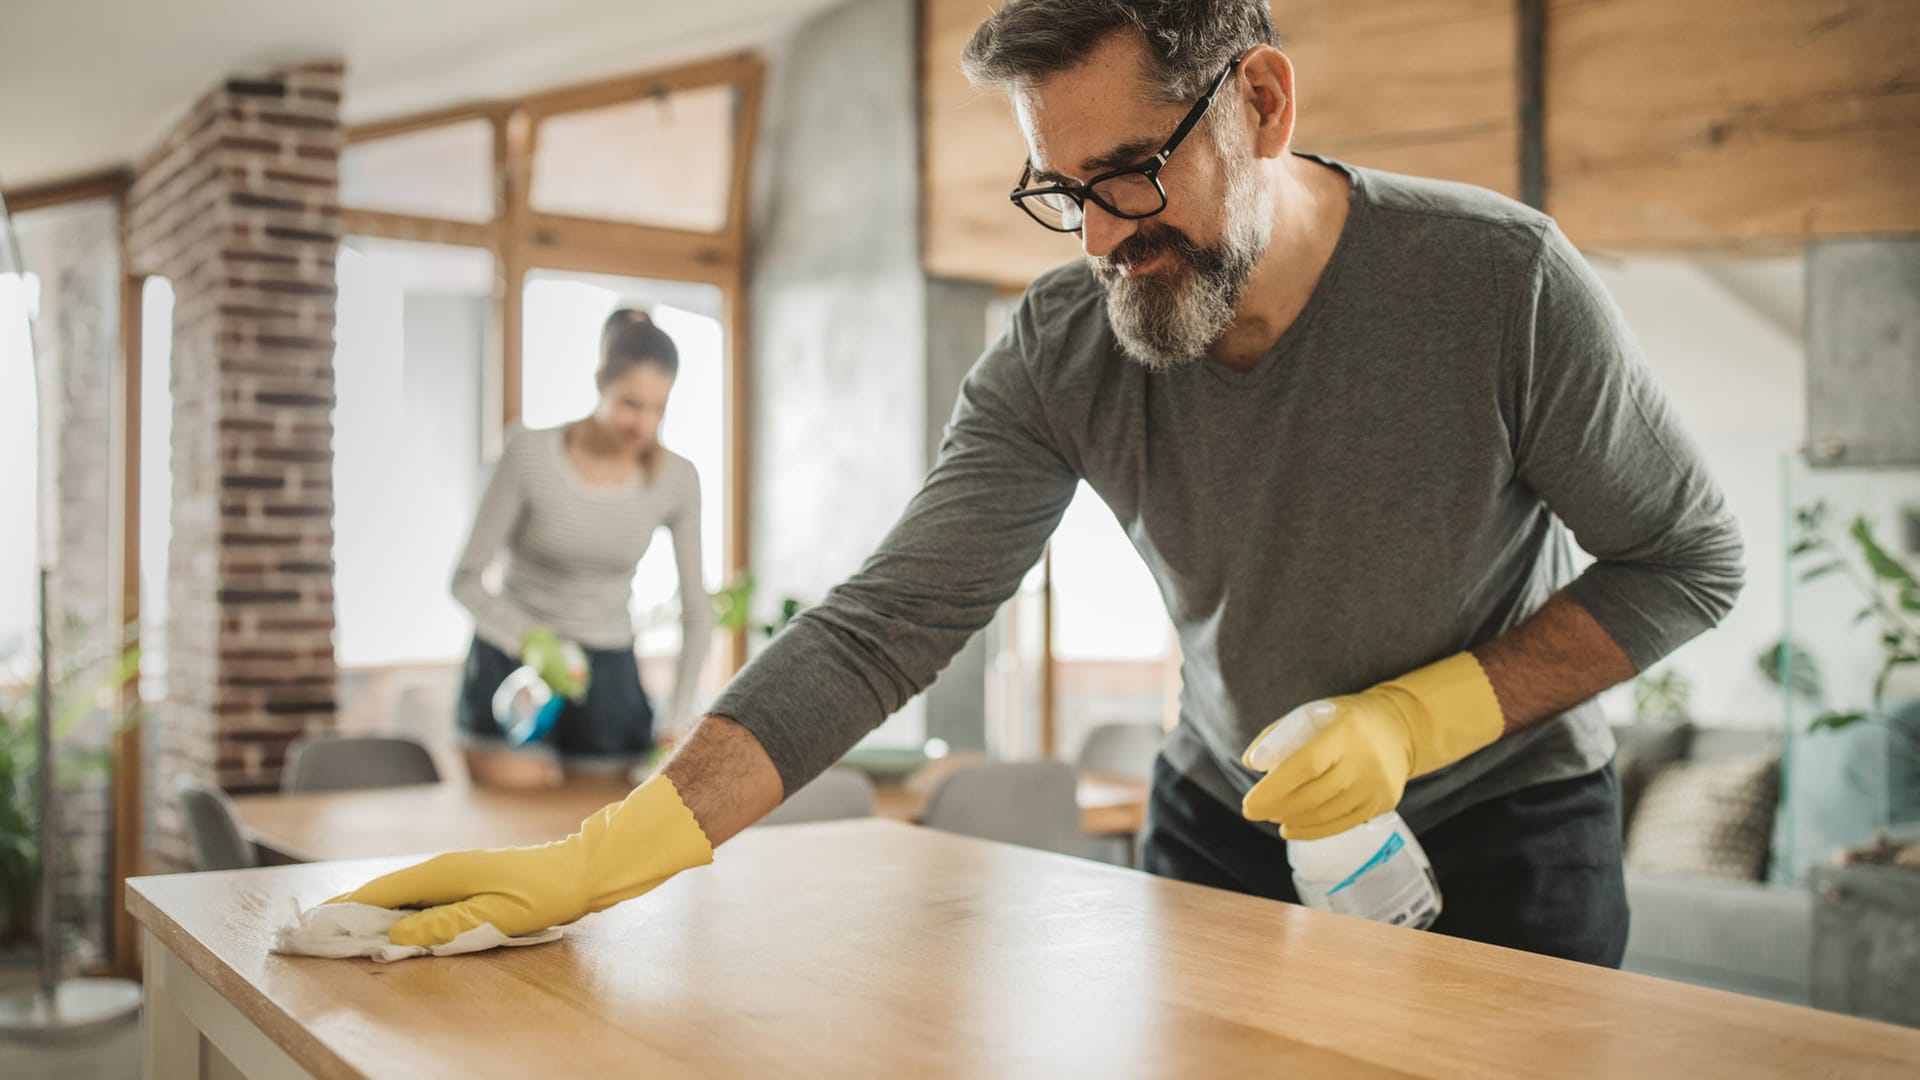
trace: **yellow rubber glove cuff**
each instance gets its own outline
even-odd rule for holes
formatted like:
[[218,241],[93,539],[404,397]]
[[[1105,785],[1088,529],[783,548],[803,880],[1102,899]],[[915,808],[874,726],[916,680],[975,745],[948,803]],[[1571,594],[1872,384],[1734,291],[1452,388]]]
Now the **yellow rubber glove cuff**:
[[[1286,839],[1310,840],[1335,835],[1397,807],[1409,779],[1444,767],[1496,741],[1504,731],[1504,714],[1483,668],[1470,653],[1462,653],[1360,693],[1329,699],[1337,712],[1308,743],[1273,767],[1243,799],[1243,815],[1251,820],[1278,822]],[[1242,762],[1254,769],[1253,751],[1281,721],[1276,721],[1249,743]]]
[[1498,740],[1505,731],[1504,714],[1493,687],[1478,659],[1464,652],[1380,685],[1375,689],[1403,696],[1403,713],[1412,733],[1414,756],[1411,776],[1420,776],[1453,763]]
[[656,774],[621,802],[605,807],[583,821],[579,831],[562,840],[539,846],[449,853],[374,880],[336,900],[394,908],[426,908],[396,923],[388,935],[398,945],[432,947],[488,922],[510,937],[568,923],[649,891],[679,872],[712,862],[712,846],[668,777]]

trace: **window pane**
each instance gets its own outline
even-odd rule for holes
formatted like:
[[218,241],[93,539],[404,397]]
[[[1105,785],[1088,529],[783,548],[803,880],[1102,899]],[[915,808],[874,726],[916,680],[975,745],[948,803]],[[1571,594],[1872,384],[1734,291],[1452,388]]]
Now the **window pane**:
[[485,223],[494,217],[493,156],[493,124],[485,119],[475,119],[348,145],[340,157],[340,194],[342,205],[354,208]]
[[32,640],[37,627],[36,589],[37,465],[39,460],[35,373],[32,362],[29,316],[37,304],[39,281],[34,275],[16,273],[0,266],[0,460],[10,464],[0,470],[0,505],[17,508],[24,512],[0,514],[0,686],[25,675],[29,668],[12,669],[11,662],[32,663],[29,653],[38,649]]
[[493,258],[484,251],[445,245],[349,238],[340,251],[334,426],[337,658],[345,666],[462,658],[471,633],[470,619],[448,594],[452,570],[479,496],[482,388],[493,274]]
[[1023,579],[1017,591],[1000,610],[988,630],[988,662],[985,716],[987,747],[994,756],[1010,760],[1040,757],[1045,656],[1043,641],[1045,591],[1044,563],[1038,562]]
[[714,86],[548,118],[540,123],[535,142],[531,204],[536,211],[714,233],[725,226],[731,185],[736,90],[730,86]]
[[171,362],[174,292],[169,279],[149,276],[143,287],[141,318],[139,530],[140,694],[149,703],[165,700],[167,684],[167,630],[172,481],[171,460],[172,433]]
[[[525,288],[521,421],[529,428],[555,427],[585,417],[596,408],[598,394],[595,381],[601,325],[616,306],[644,307],[677,345],[680,365],[661,430],[661,443],[695,464],[701,484],[703,577],[709,594],[720,587],[725,572],[723,514],[727,502],[725,360],[720,290],[711,286],[620,277],[537,271],[530,274]],[[661,529],[635,572],[631,604],[643,666],[642,682],[664,716],[681,642],[678,580],[670,534]],[[718,641],[714,642],[702,682],[702,695],[717,693],[720,679]]]
[[1105,503],[1083,482],[1053,538],[1054,646],[1057,704],[1056,752],[1065,757],[1074,754],[1091,727],[1110,722],[1162,723],[1172,640],[1171,623],[1154,579]]

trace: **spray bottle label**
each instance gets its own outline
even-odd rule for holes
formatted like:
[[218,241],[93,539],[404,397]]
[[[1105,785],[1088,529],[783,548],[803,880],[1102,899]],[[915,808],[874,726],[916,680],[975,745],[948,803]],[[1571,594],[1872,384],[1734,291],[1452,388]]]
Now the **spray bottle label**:
[[1387,839],[1373,856],[1327,892],[1326,899],[1329,910],[1396,925],[1423,927],[1429,925],[1438,913],[1438,893],[1428,872],[1406,853],[1404,838],[1397,831]]
[[1394,833],[1369,860],[1356,869],[1347,877],[1329,890],[1329,896],[1339,893],[1351,886],[1370,870],[1382,864],[1395,853],[1404,848],[1404,841],[1398,833]]

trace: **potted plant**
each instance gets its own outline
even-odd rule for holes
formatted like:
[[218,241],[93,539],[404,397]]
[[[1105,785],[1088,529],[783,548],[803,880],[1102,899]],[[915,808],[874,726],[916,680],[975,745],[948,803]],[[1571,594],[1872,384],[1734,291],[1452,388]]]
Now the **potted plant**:
[[[750,571],[741,571],[726,583],[713,597],[717,629],[730,631],[744,628],[749,624],[757,586]],[[799,599],[790,596],[783,599],[771,622],[761,624],[759,628],[763,638],[772,639],[806,606]]]
[[[39,831],[40,806],[35,786],[38,765],[37,732],[39,721],[32,684],[39,674],[30,663],[24,677],[10,685],[0,685],[0,950],[13,950],[37,937],[36,919],[41,862]],[[129,647],[107,661],[80,664],[76,670],[56,680],[53,698],[59,705],[54,714],[53,741],[59,747],[57,783],[63,784],[101,774],[111,761],[105,750],[79,750],[64,746],[79,723],[95,709],[102,689],[130,680],[138,668],[138,651]]]
[[1690,719],[1691,681],[1677,668],[1668,667],[1664,670],[1639,677],[1632,683],[1635,721],[1644,724],[1659,724],[1682,723]]
[[[1920,578],[1880,543],[1865,516],[1856,516],[1845,532],[1852,549],[1845,548],[1828,534],[1826,504],[1819,502],[1795,511],[1796,537],[1789,554],[1793,559],[1815,564],[1801,573],[1802,584],[1836,575],[1844,578],[1859,592],[1864,603],[1853,619],[1854,627],[1870,621],[1876,624],[1882,663],[1872,690],[1870,710],[1830,710],[1822,712],[1811,724],[1810,730],[1834,730],[1885,714],[1885,696],[1890,681],[1901,669],[1920,665]],[[1780,661],[1791,675],[1793,657],[1783,655]]]

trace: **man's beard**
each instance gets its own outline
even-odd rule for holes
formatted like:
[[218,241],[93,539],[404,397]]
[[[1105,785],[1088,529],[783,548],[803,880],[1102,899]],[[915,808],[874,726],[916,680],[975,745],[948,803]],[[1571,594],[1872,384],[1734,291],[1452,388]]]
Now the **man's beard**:
[[[1227,222],[1217,245],[1199,247],[1179,231],[1150,218],[1142,221],[1137,231],[1105,257],[1090,260],[1092,270],[1105,289],[1110,320],[1122,350],[1151,371],[1166,372],[1200,360],[1230,327],[1246,285],[1269,243],[1271,223],[1270,198],[1259,182],[1258,169],[1248,155],[1222,150],[1229,165],[1226,195]],[[1143,263],[1164,251],[1169,262],[1150,273],[1124,274],[1120,270]]]

